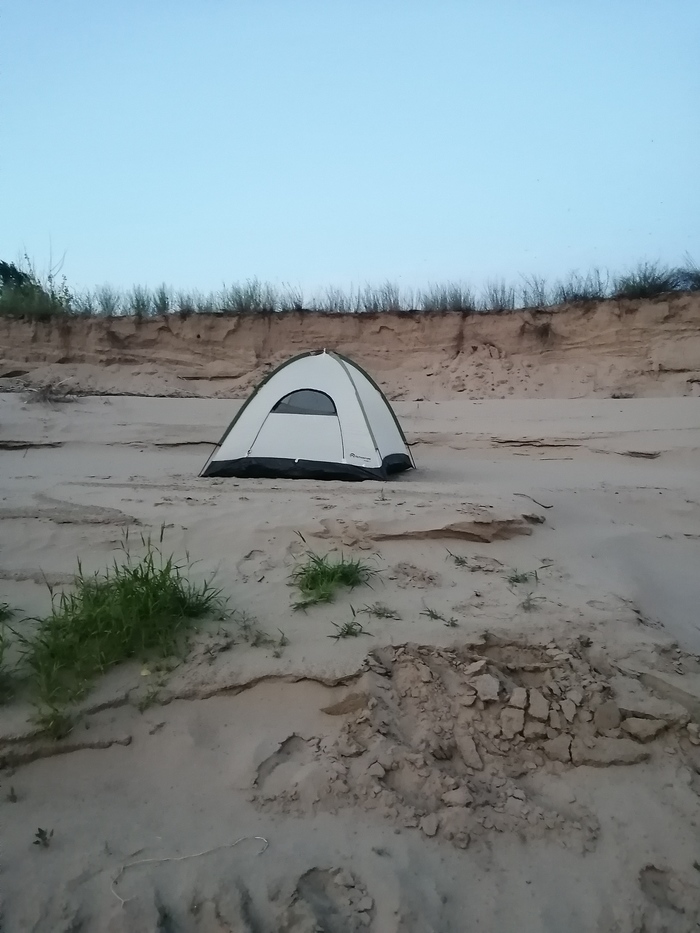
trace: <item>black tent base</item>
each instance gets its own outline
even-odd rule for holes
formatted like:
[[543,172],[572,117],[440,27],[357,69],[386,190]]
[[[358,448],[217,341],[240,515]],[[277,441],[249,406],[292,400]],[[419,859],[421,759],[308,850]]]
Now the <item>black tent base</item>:
[[244,458],[222,461],[213,460],[209,462],[201,475],[205,477],[276,478],[356,481],[371,480],[386,480],[390,475],[414,468],[410,458],[404,454],[393,454],[384,458],[381,468],[372,468],[346,463],[311,461],[277,458]]

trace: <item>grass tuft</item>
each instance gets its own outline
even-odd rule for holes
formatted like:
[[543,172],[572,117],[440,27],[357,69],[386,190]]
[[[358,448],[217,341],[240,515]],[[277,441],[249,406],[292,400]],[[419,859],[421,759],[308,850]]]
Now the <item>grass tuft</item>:
[[532,593],[528,593],[519,605],[519,608],[527,612],[535,610],[539,607],[540,602],[546,601],[546,597],[542,596],[536,596]]
[[537,571],[521,572],[514,568],[507,577],[508,583],[512,585],[524,584],[532,580],[538,584],[539,580]]
[[459,625],[458,620],[454,617],[447,617],[436,610],[426,606],[419,614],[428,618],[432,621],[441,621],[446,627],[456,627]]
[[23,661],[29,672],[29,680],[41,704],[51,710],[60,710],[65,704],[80,699],[96,676],[127,659],[154,654],[164,657],[174,654],[181,648],[193,620],[208,614],[223,602],[219,592],[208,579],[199,584],[192,583],[183,575],[187,565],[176,562],[173,556],[165,557],[149,537],[141,538],[146,554],[138,559],[131,557],[127,535],[124,545],[125,559],[102,574],[84,575],[80,563],[73,589],[53,596],[51,614],[40,620],[34,634],[20,638],[23,645]]
[[432,285],[426,290],[419,293],[419,300],[420,310],[426,313],[451,313],[456,312],[464,314],[471,314],[476,312],[478,303],[474,294],[469,286],[456,283],[444,285]]
[[553,300],[555,304],[559,304],[590,301],[601,301],[609,297],[610,291],[609,274],[603,276],[599,269],[594,269],[584,276],[577,272],[572,273],[568,279],[561,281],[554,287]]
[[454,562],[457,567],[464,568],[469,568],[470,565],[469,558],[463,555],[455,554],[447,549],[448,557]]
[[615,279],[613,294],[614,298],[640,299],[653,297],[679,289],[680,285],[681,274],[679,270],[654,262],[645,262],[639,264],[636,268],[625,275],[620,276]]
[[487,283],[484,289],[481,301],[481,310],[487,312],[500,312],[513,311],[516,306],[516,294],[515,289],[503,280],[495,280]]
[[679,276],[679,284],[682,289],[689,291],[700,291],[700,268],[692,259],[689,255],[686,255],[686,265],[678,270]]
[[371,605],[367,605],[359,611],[378,619],[400,620],[401,616],[396,612],[390,608],[379,602],[377,602]]
[[326,636],[337,641],[341,639],[352,637],[357,637],[361,635],[367,635],[373,638],[372,633],[365,630],[357,618],[353,618],[351,621],[347,622],[340,626],[335,623],[331,623],[336,629],[336,633]]
[[341,555],[339,559],[334,559],[329,555],[318,555],[310,551],[307,554],[305,562],[296,567],[291,576],[291,583],[298,588],[301,594],[301,599],[295,602],[292,607],[295,611],[303,610],[313,605],[332,602],[335,598],[337,591],[342,588],[352,589],[361,585],[368,585],[371,578],[379,572],[375,569],[370,567],[367,562],[355,559],[348,559]]

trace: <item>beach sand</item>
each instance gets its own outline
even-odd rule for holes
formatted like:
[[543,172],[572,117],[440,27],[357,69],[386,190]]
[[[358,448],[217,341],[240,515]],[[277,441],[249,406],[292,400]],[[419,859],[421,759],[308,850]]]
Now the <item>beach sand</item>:
[[[19,701],[0,708],[0,890],[3,931],[244,931],[420,933],[458,931],[690,932],[700,923],[700,627],[700,481],[700,404],[695,398],[407,400],[395,404],[419,468],[390,482],[356,484],[198,478],[196,474],[241,401],[212,398],[80,397],[69,403],[39,404],[16,392],[1,396],[0,569],[2,599],[19,609],[19,631],[50,606],[49,588],[69,584],[79,558],[90,573],[119,558],[126,531],[137,555],[142,534],[162,535],[165,553],[190,554],[192,579],[214,576],[230,602],[220,616],[201,625],[187,658],[166,675],[153,665],[127,664],[101,678],[82,704],[73,733],[58,743],[36,734],[29,706]],[[341,594],[334,603],[294,613],[290,573],[306,551],[359,556],[377,570],[369,586]],[[354,611],[367,634],[345,639],[331,638]],[[31,845],[38,827],[55,832],[48,848]],[[378,603],[399,617],[381,619],[364,610]]]

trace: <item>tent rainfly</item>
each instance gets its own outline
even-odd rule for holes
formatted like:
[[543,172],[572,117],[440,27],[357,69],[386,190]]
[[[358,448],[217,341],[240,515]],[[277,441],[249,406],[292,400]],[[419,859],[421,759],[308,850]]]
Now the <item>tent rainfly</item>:
[[350,480],[385,480],[389,475],[415,467],[402,430],[384,394],[367,373],[349,359],[337,353],[324,351],[301,354],[289,360],[270,373],[256,388],[234,418],[199,475],[206,477],[277,477]]

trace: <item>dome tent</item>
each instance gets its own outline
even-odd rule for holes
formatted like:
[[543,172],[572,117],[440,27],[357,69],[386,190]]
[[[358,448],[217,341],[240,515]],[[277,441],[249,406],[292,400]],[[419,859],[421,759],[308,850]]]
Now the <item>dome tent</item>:
[[351,360],[337,353],[324,350],[301,354],[280,365],[258,385],[234,418],[199,475],[206,477],[277,477],[354,480],[372,479],[385,480],[391,474],[415,467],[402,430],[385,396],[369,375]]

